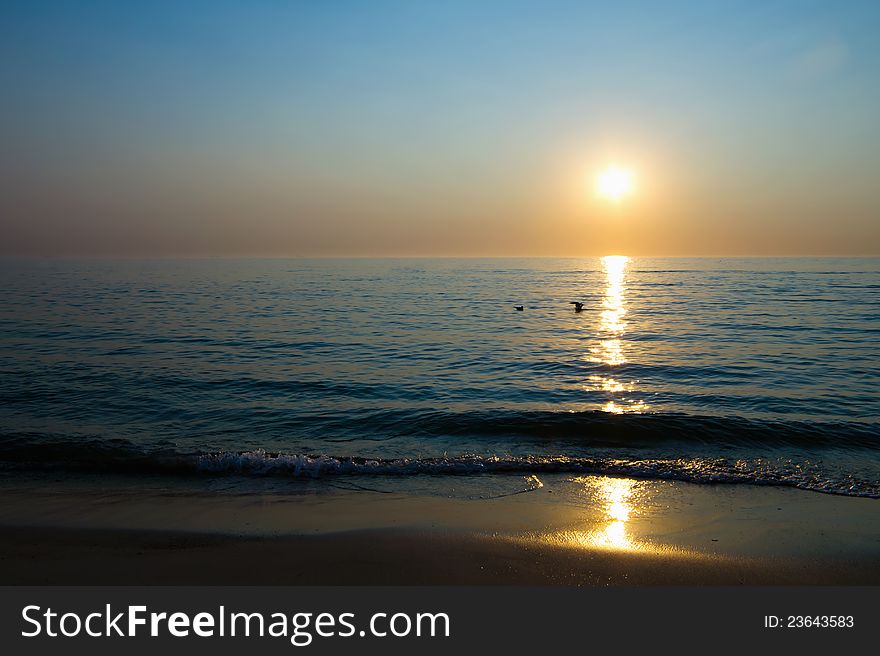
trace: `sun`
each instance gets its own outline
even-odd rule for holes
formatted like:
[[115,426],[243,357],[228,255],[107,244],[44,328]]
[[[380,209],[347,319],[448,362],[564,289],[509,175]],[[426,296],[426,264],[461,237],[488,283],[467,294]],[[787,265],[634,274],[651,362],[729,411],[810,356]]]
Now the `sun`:
[[634,174],[630,169],[616,165],[611,165],[598,173],[596,177],[596,190],[599,196],[616,203],[633,193],[635,186]]

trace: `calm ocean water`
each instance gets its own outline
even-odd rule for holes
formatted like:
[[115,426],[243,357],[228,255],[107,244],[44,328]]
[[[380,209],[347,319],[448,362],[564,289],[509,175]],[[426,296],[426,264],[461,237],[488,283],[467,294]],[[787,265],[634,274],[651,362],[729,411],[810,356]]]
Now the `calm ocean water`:
[[[880,494],[880,259],[659,259],[612,257],[573,259],[249,260],[115,261],[0,261],[0,464],[7,470],[109,471],[212,478],[268,476],[272,480],[430,479],[440,486],[462,474],[531,475],[592,472],[715,483],[757,483],[873,497]],[[585,303],[577,314],[569,301]]]

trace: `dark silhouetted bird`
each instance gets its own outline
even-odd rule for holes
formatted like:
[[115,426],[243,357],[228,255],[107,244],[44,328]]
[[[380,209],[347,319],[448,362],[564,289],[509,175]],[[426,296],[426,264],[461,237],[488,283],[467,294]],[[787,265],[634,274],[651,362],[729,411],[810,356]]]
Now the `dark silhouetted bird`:
[[518,306],[514,306],[516,311],[522,311],[524,310],[524,306],[520,305],[516,305]]
[[581,302],[579,302],[573,301],[569,303],[575,306],[574,310],[577,314],[583,310],[583,305],[585,305]]

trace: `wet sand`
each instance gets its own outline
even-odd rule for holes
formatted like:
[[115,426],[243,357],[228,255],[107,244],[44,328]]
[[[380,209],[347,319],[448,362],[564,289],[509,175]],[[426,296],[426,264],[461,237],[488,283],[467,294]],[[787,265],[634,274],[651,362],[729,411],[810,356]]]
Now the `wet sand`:
[[341,585],[475,585],[498,584],[527,585],[792,585],[875,585],[880,583],[880,558],[864,557],[833,562],[818,558],[785,560],[732,557],[691,553],[638,553],[471,535],[381,531],[267,538],[167,532],[9,527],[1,529],[3,584],[48,584]]
[[0,584],[324,584],[453,585],[474,584],[573,585],[770,585],[825,584],[852,585],[880,583],[880,520],[876,500],[824,495],[797,490],[743,486],[700,486],[681,483],[587,477],[549,482],[542,490],[500,498],[480,499],[338,491],[309,494],[198,494],[113,486],[5,487],[0,494]]

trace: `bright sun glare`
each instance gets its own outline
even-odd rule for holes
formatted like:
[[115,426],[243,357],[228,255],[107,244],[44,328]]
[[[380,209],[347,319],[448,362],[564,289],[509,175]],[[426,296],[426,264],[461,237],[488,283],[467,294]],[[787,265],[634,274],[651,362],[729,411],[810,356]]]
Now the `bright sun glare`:
[[612,165],[599,172],[596,178],[596,189],[598,194],[602,197],[616,203],[632,193],[634,189],[634,177],[633,173],[630,169],[616,165]]

